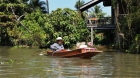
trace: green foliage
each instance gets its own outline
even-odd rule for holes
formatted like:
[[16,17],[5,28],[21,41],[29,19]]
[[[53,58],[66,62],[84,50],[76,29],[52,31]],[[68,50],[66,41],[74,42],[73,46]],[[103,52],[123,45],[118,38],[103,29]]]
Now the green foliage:
[[85,1],[83,0],[79,1],[81,0],[77,0],[77,1],[74,7],[75,7],[78,11],[80,7],[85,4]]
[[140,20],[139,13],[140,15],[139,11],[138,13],[139,9],[138,7],[140,7],[138,3],[137,6],[133,5],[133,4],[135,0],[134,1],[130,0],[130,2],[126,1],[124,1],[128,3],[127,8],[128,9],[127,12],[128,16],[127,14],[124,18],[124,22],[122,23],[120,23],[124,26],[120,28],[123,28],[123,30],[126,35],[126,41],[130,44],[126,46],[129,46],[129,52],[134,53],[139,53],[139,45],[140,43],[138,39],[139,39],[139,35],[138,34],[140,33],[139,30],[139,21],[140,23],[139,18]]
[[19,32],[17,28],[19,28],[16,26],[19,26],[19,23],[18,23],[16,18],[20,17],[22,15],[26,12],[30,11],[30,10],[27,5],[28,4],[22,4],[27,2],[27,0],[0,0],[0,12],[1,10],[0,15],[0,36],[1,34],[0,41],[0,45],[7,45],[18,44],[15,42],[18,42],[18,37],[20,33]]
[[70,47],[72,45],[77,42],[81,41],[85,41],[88,40],[84,37],[89,35],[89,32],[86,27],[85,22],[80,16],[78,12],[76,11],[74,11],[68,8],[63,9],[63,10],[60,8],[56,9],[58,10],[52,12],[50,15],[50,22],[51,24],[54,28],[54,34],[52,35],[55,35],[51,38],[55,39],[52,41],[55,41],[56,37],[60,36],[64,38],[65,44],[66,45]]
[[95,17],[100,19],[101,17],[105,17],[106,13],[102,12],[102,10],[101,6],[97,5],[95,5],[95,6],[90,9],[89,9],[87,13],[88,13],[88,17],[93,18]]
[[[56,38],[60,36],[63,37],[65,43],[64,44],[69,47],[73,47],[71,46],[75,44],[75,43],[80,41],[84,41],[88,40],[87,38],[89,34],[89,32],[87,28],[86,27],[85,21],[80,17],[79,13],[68,8],[62,9],[60,8],[54,11],[50,14],[45,14],[41,13],[38,9],[37,11],[30,14],[26,14],[26,15],[22,21],[23,24],[27,27],[30,32],[29,32],[24,28],[21,26],[16,27],[14,31],[10,31],[16,36],[16,38],[14,37],[13,41],[16,43],[18,42],[15,42],[16,40],[19,41],[20,41],[20,44],[22,40],[23,41],[25,45],[26,44],[30,43],[35,45],[44,46],[48,46],[53,43],[55,42]],[[13,36],[12,33],[11,36]],[[14,39],[16,39],[15,41]]]
[[140,34],[137,34],[135,37],[135,39],[131,45],[129,51],[132,53],[140,53],[139,50],[140,52]]
[[14,60],[10,59],[9,62],[11,65],[15,62]]
[[0,0],[0,3],[25,3],[29,0]]
[[38,4],[38,0],[30,0],[29,4],[27,5],[31,8],[33,9],[31,10],[36,10],[37,9],[39,5]]
[[[13,45],[30,45],[45,46],[49,47],[48,46],[56,41],[55,39],[59,36],[63,37],[64,39],[64,45],[68,47],[72,47],[76,42],[87,41],[89,36],[89,32],[87,28],[86,27],[85,21],[84,21],[79,13],[79,12],[72,10],[68,8],[63,9],[59,8],[51,13],[49,14],[44,14],[36,7],[34,5],[28,6],[28,4],[22,4],[27,2],[25,1],[27,0],[8,0],[11,2],[7,2],[7,0],[6,1],[2,1],[1,5],[0,3],[1,8],[0,9],[3,12],[0,12],[0,24],[1,28],[0,29],[1,32],[0,33],[2,35],[0,38],[1,43],[4,42],[10,43]],[[30,8],[35,8],[34,11],[32,11],[32,13],[27,12],[32,10],[29,9]],[[19,20],[16,19],[23,15],[24,14],[26,15]],[[36,0],[32,0],[31,4],[36,3]]]
[[[140,53],[139,50],[140,52],[140,46],[139,48],[140,41],[139,43],[140,26],[139,27],[140,23],[140,10],[139,12],[140,8],[139,10],[140,6],[140,2],[139,4],[138,0],[128,0],[130,1],[126,0],[122,0],[118,3],[122,4],[126,3],[126,5],[121,5],[119,6],[123,8],[123,13],[126,13],[122,19],[120,21],[117,17],[117,19],[119,23],[117,24],[119,25],[117,29],[119,31],[120,28],[120,32],[123,33],[124,33],[124,43],[126,52],[135,53]],[[114,0],[113,3],[114,8],[115,10],[117,6],[116,3],[117,5],[117,0]],[[123,45],[122,43],[121,45]]]
[[102,9],[101,6],[97,5],[94,6],[94,7],[89,10],[89,16],[91,17],[95,17],[100,18],[105,16],[107,14],[103,12],[102,13]]

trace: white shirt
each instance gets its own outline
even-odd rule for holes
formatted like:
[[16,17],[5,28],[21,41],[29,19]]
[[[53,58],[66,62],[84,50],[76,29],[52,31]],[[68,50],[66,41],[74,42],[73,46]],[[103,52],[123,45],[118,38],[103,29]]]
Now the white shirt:
[[[50,48],[54,50],[57,51],[59,51],[65,48],[63,47],[65,46],[61,45],[57,44],[59,43],[55,43],[51,45]],[[55,50],[55,49],[56,49],[57,50]]]

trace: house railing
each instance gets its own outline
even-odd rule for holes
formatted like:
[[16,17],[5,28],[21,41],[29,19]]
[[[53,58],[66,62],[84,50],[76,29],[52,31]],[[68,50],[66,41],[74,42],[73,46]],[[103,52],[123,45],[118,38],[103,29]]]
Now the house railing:
[[97,20],[89,20],[91,19],[87,20],[87,27],[93,27],[91,26],[96,27],[114,27],[115,26],[114,23],[114,18],[110,17],[102,17],[104,18],[100,18]]

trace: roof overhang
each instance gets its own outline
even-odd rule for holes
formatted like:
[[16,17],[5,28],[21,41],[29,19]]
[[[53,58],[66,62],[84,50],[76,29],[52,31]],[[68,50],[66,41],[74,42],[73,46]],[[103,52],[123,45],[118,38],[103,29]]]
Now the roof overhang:
[[93,0],[89,2],[80,7],[80,10],[81,12],[86,10],[99,3],[105,0]]

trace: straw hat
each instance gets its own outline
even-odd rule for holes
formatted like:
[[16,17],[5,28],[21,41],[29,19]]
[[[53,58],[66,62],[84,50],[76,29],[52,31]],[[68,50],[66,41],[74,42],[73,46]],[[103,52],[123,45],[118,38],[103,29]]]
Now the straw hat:
[[57,37],[56,40],[63,40],[62,37]]

